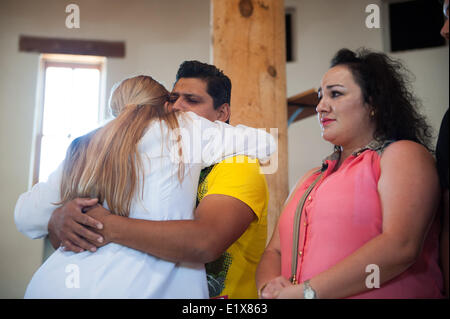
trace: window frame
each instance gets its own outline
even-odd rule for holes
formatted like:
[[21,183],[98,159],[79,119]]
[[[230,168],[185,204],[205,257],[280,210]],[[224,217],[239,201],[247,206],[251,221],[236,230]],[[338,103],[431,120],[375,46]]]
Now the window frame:
[[105,103],[106,71],[106,57],[94,56],[88,56],[61,54],[40,54],[39,71],[36,102],[37,106],[35,112],[35,122],[33,136],[33,148],[31,160],[32,161],[31,183],[31,187],[39,182],[41,151],[43,135],[43,124],[45,97],[47,67],[62,67],[75,68],[98,69],[100,73],[99,87],[98,116],[99,123],[103,122],[107,118]]

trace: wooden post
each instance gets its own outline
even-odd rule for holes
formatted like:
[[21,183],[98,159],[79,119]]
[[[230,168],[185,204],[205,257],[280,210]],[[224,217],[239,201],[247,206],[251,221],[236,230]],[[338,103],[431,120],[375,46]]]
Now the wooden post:
[[268,240],[270,238],[284,202],[288,194],[287,129],[286,68],[284,0],[211,0],[212,10],[212,25],[213,33],[212,37],[213,63],[227,74],[232,81],[231,114],[231,121],[232,125],[243,124],[260,128],[278,128],[278,168],[275,174],[266,175],[270,194],[268,222]]

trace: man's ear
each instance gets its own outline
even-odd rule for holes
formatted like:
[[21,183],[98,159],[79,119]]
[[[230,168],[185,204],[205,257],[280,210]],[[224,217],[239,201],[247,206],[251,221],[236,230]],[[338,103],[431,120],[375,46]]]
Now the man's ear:
[[230,106],[228,103],[224,103],[218,108],[217,109],[217,120],[225,122],[229,121],[231,114]]

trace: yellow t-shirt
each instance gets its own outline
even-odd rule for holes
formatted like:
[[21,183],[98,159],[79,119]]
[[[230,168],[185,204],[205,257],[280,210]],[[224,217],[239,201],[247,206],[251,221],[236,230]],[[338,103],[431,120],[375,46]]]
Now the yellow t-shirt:
[[256,268],[264,251],[267,237],[267,213],[269,194],[265,176],[259,172],[259,163],[244,156],[237,156],[234,163],[229,163],[229,159],[215,165],[210,172],[199,185],[198,192],[198,201],[211,194],[219,194],[231,196],[240,200],[249,206],[257,217],[237,241],[233,243],[219,259],[206,265],[210,297],[224,297],[232,299],[257,298],[257,291],[255,281]]

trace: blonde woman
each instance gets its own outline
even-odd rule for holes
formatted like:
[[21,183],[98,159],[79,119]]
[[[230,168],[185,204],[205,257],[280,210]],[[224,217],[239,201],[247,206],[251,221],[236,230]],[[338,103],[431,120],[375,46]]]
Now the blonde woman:
[[[74,141],[68,150],[65,161],[49,178],[47,182],[38,184],[20,197],[16,206],[16,212],[20,211],[20,206],[24,203],[41,208],[44,201],[49,209],[54,209],[53,203],[64,203],[78,197],[97,198],[99,202],[116,214],[133,218],[155,220],[192,219],[197,185],[201,169],[234,154],[245,154],[263,159],[274,151],[274,141],[266,132],[243,126],[233,127],[221,122],[211,122],[191,112],[173,112],[164,107],[169,94],[164,87],[148,76],[138,76],[123,81],[112,93],[110,106],[116,118],[103,127]],[[77,254],[59,249],[53,253],[34,275],[27,288],[25,298],[208,298],[206,278],[203,264],[169,262],[121,245],[109,243],[93,254],[87,251]],[[207,136],[196,149],[191,147],[192,135],[209,130]],[[262,136],[270,142],[252,143],[252,137],[258,137],[260,142]],[[249,137],[246,141],[236,138],[243,135]]]

